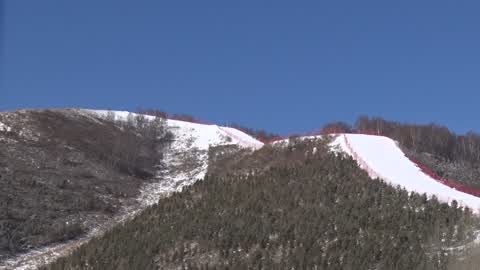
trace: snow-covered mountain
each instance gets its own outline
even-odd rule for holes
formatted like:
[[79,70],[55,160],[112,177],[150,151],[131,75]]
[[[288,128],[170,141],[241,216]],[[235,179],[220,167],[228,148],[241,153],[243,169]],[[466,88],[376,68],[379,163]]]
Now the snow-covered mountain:
[[[435,196],[441,201],[450,203],[455,199],[461,206],[467,206],[477,213],[480,208],[480,198],[449,187],[440,183],[426,174],[404,154],[395,141],[383,136],[356,134],[338,134],[331,147],[338,147],[345,153],[353,157],[358,163],[360,167],[368,172],[371,177],[377,177],[394,186],[399,186],[410,192],[425,193],[429,196]],[[229,143],[256,149],[262,147],[263,143],[243,132],[233,128],[192,123],[174,120],[168,120],[168,126],[171,127],[178,139],[173,146],[176,153],[193,149],[207,150],[211,146],[226,144],[225,138],[230,138]],[[196,169],[192,179],[202,179],[207,169],[207,158],[205,154],[202,158],[202,166]],[[115,115],[120,119],[126,119],[129,113],[124,111],[116,111]],[[107,111],[91,111],[101,115],[106,115]],[[182,181],[182,175],[171,181],[177,182]],[[194,182],[187,180],[180,188]],[[194,141],[190,146],[186,143],[189,139]]]
[[[0,269],[35,269],[38,265],[42,265],[66,254],[92,237],[99,235],[116,223],[121,222],[133,216],[144,208],[157,202],[161,198],[167,196],[172,192],[179,191],[184,187],[190,185],[204,177],[207,171],[208,161],[208,151],[211,146],[233,145],[254,150],[262,147],[263,143],[237,129],[226,127],[193,123],[183,121],[167,119],[166,124],[168,130],[174,134],[174,139],[171,145],[164,153],[162,161],[157,167],[157,174],[155,179],[144,184],[140,189],[140,193],[137,199],[138,203],[133,206],[124,207],[113,221],[92,230],[86,236],[76,240],[58,244],[54,244],[27,252],[16,257],[10,258],[5,261],[0,261]],[[124,111],[87,110],[68,110],[69,114],[85,116],[92,119],[110,117],[114,114],[114,120],[127,121],[127,117],[138,116],[136,114]],[[37,137],[28,134],[35,132],[25,129],[18,132],[21,137],[31,140]],[[7,124],[0,122],[0,135],[5,134],[12,130]],[[154,120],[153,116],[144,115],[147,120]],[[66,112],[59,111],[60,115]],[[0,136],[0,142],[4,137]]]
[[[118,220],[122,221],[134,215],[140,210],[157,202],[161,198],[173,192],[180,191],[184,187],[204,178],[208,168],[208,152],[211,147],[226,145],[236,145],[243,148],[254,150],[262,148],[264,144],[246,133],[234,128],[167,119],[166,124],[169,130],[173,133],[175,138],[170,147],[164,154],[162,164],[158,165],[155,179],[141,187],[137,200],[141,206],[129,212],[125,209],[125,216]],[[398,186],[412,192],[425,193],[429,196],[435,196],[441,201],[450,203],[455,199],[461,206],[468,206],[477,214],[480,208],[480,198],[474,196],[446,186],[426,174],[404,154],[396,142],[389,138],[381,136],[353,134],[334,134],[335,138],[331,144],[332,151],[339,151],[353,157],[361,168],[365,170],[373,178],[380,178],[391,185]],[[47,263],[60,256],[94,236],[98,235],[104,231],[104,230],[95,230],[86,237],[79,240],[38,249],[9,260],[0,265],[0,269],[31,269],[40,263]],[[107,118],[113,115],[115,120],[127,121],[128,117],[137,115],[126,111],[86,110],[77,110],[76,113],[95,117]],[[16,132],[6,123],[0,122],[0,132]],[[145,119],[154,120],[153,116],[146,115]],[[316,138],[309,136],[301,138]]]

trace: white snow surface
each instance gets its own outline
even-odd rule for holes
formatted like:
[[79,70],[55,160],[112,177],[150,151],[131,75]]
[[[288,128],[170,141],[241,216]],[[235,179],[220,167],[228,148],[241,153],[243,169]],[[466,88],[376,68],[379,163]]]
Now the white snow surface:
[[11,130],[11,128],[5,124],[1,122],[0,123],[0,132],[10,132]]
[[421,194],[425,193],[430,196],[434,195],[441,201],[449,203],[455,200],[461,205],[471,208],[473,212],[479,213],[480,205],[480,198],[474,196],[449,187],[437,181],[421,171],[416,164],[408,159],[395,141],[389,138],[381,136],[354,134],[340,134],[332,144],[337,145],[345,152],[355,158],[354,151],[356,154],[356,160],[362,168],[368,172],[373,177],[378,177],[390,184],[395,186],[399,186],[411,192],[416,192]]
[[[225,144],[237,144],[241,146],[253,148],[257,149],[262,147],[263,143],[259,141],[247,134],[239,130],[232,128],[219,126],[215,125],[201,124],[169,119],[167,119],[167,125],[172,128],[178,130],[175,135],[189,135],[194,139],[193,143],[195,148],[196,147],[207,150],[210,146]],[[125,111],[113,111],[116,120],[126,120],[130,113],[134,116],[137,114]],[[109,111],[105,110],[86,110],[84,111],[96,113],[101,116],[106,116]],[[153,120],[155,116],[144,115],[149,120]],[[225,141],[228,136],[232,141]]]
[[[437,181],[426,174],[414,163],[409,159],[399,147],[397,142],[387,137],[374,135],[352,134],[335,134],[336,137],[330,146],[334,152],[343,152],[353,157],[357,162],[360,168],[364,170],[373,178],[379,178],[393,186],[399,186],[410,192],[416,192],[421,194],[426,193],[428,197],[436,196],[440,202],[450,203],[455,199],[459,205],[468,207],[476,214],[480,214],[480,198],[457,190],[447,186]],[[288,145],[289,139],[273,142],[274,145]],[[322,136],[304,136],[296,139],[313,139],[323,137]]]

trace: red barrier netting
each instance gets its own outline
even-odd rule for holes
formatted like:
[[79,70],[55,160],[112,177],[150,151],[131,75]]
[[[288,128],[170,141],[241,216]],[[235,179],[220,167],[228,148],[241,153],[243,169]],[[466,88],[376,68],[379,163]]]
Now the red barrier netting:
[[478,189],[473,188],[469,188],[453,182],[442,177],[438,175],[432,171],[422,164],[417,161],[411,157],[407,155],[404,155],[412,162],[424,173],[426,174],[438,182],[439,182],[449,187],[468,194],[478,197],[480,197],[480,190]]

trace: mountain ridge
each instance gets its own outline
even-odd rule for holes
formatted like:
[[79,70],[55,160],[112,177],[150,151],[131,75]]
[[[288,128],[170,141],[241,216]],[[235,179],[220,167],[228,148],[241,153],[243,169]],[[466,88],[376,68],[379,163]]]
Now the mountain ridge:
[[[205,177],[208,167],[208,157],[211,147],[232,145],[253,150],[258,150],[265,146],[269,147],[283,145],[288,146],[291,142],[312,139],[320,139],[331,136],[335,137],[330,146],[330,151],[339,151],[353,157],[360,167],[368,172],[371,178],[379,177],[393,185],[398,185],[408,191],[413,191],[437,197],[443,202],[452,203],[454,202],[460,206],[468,206],[477,214],[480,204],[478,198],[472,198],[457,190],[441,188],[434,184],[435,188],[426,188],[422,185],[431,186],[433,182],[439,184],[437,180],[426,174],[420,168],[407,158],[400,147],[391,139],[385,136],[342,133],[332,129],[322,130],[321,135],[297,136],[286,139],[277,138],[274,142],[264,144],[239,129],[208,124],[195,123],[194,117],[186,121],[170,119],[165,119],[165,127],[173,133],[174,140],[168,151],[164,153],[162,164],[158,164],[153,177],[162,181],[153,182],[140,188],[140,195],[137,199],[143,207],[155,204],[160,199],[174,192],[179,192],[188,186]],[[147,122],[156,120],[155,116],[151,116],[122,111],[75,109],[66,111],[74,114],[85,115],[102,124],[107,123],[114,123],[121,126],[125,123],[134,122],[143,125]],[[4,121],[0,118],[5,136],[0,136],[2,140],[8,140],[8,136],[12,136],[17,133],[34,140],[38,139],[35,134],[27,130],[17,130],[8,118]],[[405,176],[388,166],[377,166],[384,161],[381,155],[388,157],[395,153],[396,159],[386,163],[404,164],[410,173],[410,182],[405,182]],[[32,262],[27,260],[28,254],[20,260],[27,269],[32,266]],[[420,180],[426,183],[419,186],[411,186],[412,182]],[[6,265],[18,265],[18,260],[9,260]],[[368,138],[369,142],[362,142],[362,138]],[[380,153],[369,151],[376,148]],[[381,153],[382,150],[387,149],[387,153]],[[29,111],[23,111],[19,113],[29,113]],[[132,212],[136,213],[139,209]],[[52,110],[44,110],[48,112]]]

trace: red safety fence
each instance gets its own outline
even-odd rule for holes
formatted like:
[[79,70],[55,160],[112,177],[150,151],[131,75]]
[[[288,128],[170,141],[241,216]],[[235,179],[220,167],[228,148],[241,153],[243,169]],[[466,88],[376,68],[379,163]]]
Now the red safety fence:
[[[480,189],[471,188],[463,186],[440,176],[412,157],[407,154],[400,148],[405,157],[409,159],[413,163],[425,174],[436,181],[444,185],[459,191],[478,197],[480,197]],[[389,138],[388,136],[382,135],[375,132],[361,132],[356,134],[372,135],[381,136]],[[352,148],[348,144],[347,147]]]
[[473,188],[469,188],[453,182],[442,177],[438,175],[416,160],[411,157],[407,155],[404,155],[412,162],[424,173],[429,176],[433,179],[442,184],[459,191],[478,197],[480,197],[480,190],[478,189]]

